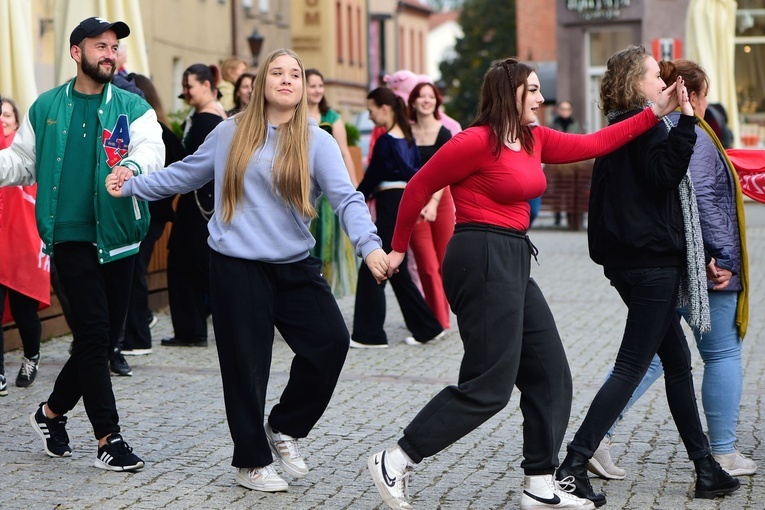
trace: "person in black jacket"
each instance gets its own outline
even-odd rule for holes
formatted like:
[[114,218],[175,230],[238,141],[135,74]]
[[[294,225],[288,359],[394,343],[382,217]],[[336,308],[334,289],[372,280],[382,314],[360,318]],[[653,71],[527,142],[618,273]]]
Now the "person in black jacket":
[[[149,304],[149,291],[146,275],[156,243],[164,232],[166,223],[174,220],[173,197],[148,203],[151,217],[148,232],[140,247],[134,271],[130,303],[126,323],[122,351],[122,355],[141,355],[150,354],[152,350],[151,327],[156,320]],[[162,104],[157,91],[150,79],[144,75],[134,74],[132,77],[135,84],[143,93],[147,101],[155,111],[162,130],[162,138],[165,148],[165,167],[184,158],[186,152],[180,140],[169,127],[170,122]]]
[[[167,264],[168,294],[174,336],[160,340],[162,346],[207,346],[207,318],[211,313],[210,302],[209,271],[210,262],[207,224],[214,212],[214,182],[210,181],[197,190],[181,195],[178,200],[175,219],[168,244],[169,251]],[[227,118],[226,112],[218,101],[219,95],[216,83],[220,82],[220,70],[215,65],[193,64],[183,74],[183,97],[194,110],[184,123],[183,144],[188,155],[193,154],[204,141],[208,134],[221,122]]]
[[[667,399],[672,415],[690,459],[694,461],[697,475],[695,497],[710,498],[731,493],[739,488],[739,481],[726,473],[713,458],[699,418],[691,373],[690,352],[675,309],[679,299],[688,298],[691,308],[696,308],[696,293],[698,272],[688,275],[688,287],[680,283],[692,269],[700,269],[703,278],[705,264],[694,194],[687,171],[696,138],[694,115],[682,77],[678,77],[677,86],[683,89],[682,113],[676,127],[666,118],[655,127],[621,148],[595,161],[591,187],[588,232],[590,257],[604,267],[605,274],[628,308],[626,327],[611,377],[605,382],[595,397],[582,424],[567,448],[567,455],[555,475],[559,481],[570,480],[574,485],[574,495],[592,500],[597,507],[606,503],[605,497],[593,491],[587,475],[587,463],[644,375],[657,352],[665,368]],[[666,85],[661,79],[658,63],[642,46],[632,46],[615,54],[609,59],[601,87],[601,104],[610,122],[619,122],[634,115],[657,98]],[[698,321],[703,324],[704,307],[702,302]]]

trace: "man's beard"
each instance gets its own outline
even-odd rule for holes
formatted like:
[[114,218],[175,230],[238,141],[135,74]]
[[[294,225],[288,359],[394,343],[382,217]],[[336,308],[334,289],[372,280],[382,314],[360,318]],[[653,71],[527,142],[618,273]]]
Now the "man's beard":
[[83,73],[98,83],[105,84],[110,82],[116,69],[114,61],[108,59],[104,59],[100,62],[109,62],[113,65],[110,71],[102,71],[99,61],[94,63],[88,60],[83,53],[81,64],[81,66]]

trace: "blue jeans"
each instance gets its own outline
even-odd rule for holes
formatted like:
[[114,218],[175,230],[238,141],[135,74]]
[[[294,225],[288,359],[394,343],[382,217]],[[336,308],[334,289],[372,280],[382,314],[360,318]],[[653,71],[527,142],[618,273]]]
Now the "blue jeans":
[[[738,298],[738,292],[710,292],[709,296],[712,326],[712,330],[702,336],[694,327],[694,334],[704,366],[702,385],[702,402],[707,423],[711,449],[714,454],[727,454],[735,451],[736,433],[741,396],[743,375],[741,357],[742,344],[735,321]],[[616,421],[609,430],[608,435],[613,435],[617,425],[629,409],[663,373],[663,368],[658,356],[655,356],[647,372]],[[680,309],[680,314],[688,321],[688,309]]]

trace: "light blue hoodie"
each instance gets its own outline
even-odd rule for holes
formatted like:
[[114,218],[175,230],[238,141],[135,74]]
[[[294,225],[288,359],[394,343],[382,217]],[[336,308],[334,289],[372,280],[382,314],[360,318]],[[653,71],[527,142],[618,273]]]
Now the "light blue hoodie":
[[[221,198],[225,168],[236,125],[233,118],[219,124],[209,135],[196,152],[160,171],[127,179],[122,189],[122,194],[152,201],[197,189],[211,180],[215,180],[215,213],[208,223],[208,244],[215,251],[228,256],[271,263],[292,263],[306,258],[315,242],[309,231],[310,218],[304,217],[279,197],[273,186],[273,163],[279,137],[276,126],[269,124],[265,144],[256,150],[247,167],[244,183],[244,191],[232,220],[227,224],[220,219],[223,208]],[[311,199],[313,203],[322,193],[326,195],[344,230],[349,236],[357,254],[364,259],[372,250],[383,247],[363,197],[352,185],[338,146],[333,137],[318,127],[316,121],[310,118],[308,127],[310,131],[308,159],[311,179]]]

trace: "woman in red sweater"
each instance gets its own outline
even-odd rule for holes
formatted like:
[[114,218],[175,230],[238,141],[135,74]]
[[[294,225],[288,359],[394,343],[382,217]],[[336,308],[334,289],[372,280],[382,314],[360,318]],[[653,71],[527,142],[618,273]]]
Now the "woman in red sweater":
[[409,182],[401,201],[392,243],[389,276],[401,265],[414,226],[426,201],[437,191],[449,185],[456,208],[456,228],[442,264],[445,294],[457,318],[465,352],[459,374],[459,383],[442,389],[413,419],[396,445],[369,457],[368,466],[376,486],[386,504],[392,508],[411,508],[405,497],[410,470],[424,458],[436,454],[475,429],[507,405],[514,385],[521,391],[520,406],[524,416],[523,468],[525,475],[521,508],[595,508],[591,502],[564,491],[553,477],[570,414],[572,391],[570,368],[552,315],[539,287],[530,276],[530,258],[538,253],[526,234],[530,218],[529,199],[542,195],[546,185],[541,163],[570,163],[606,154],[657,124],[659,117],[675,109],[685,89],[680,80],[663,91],[657,103],[631,119],[588,135],[567,134],[535,124],[539,107],[543,102],[539,79],[532,68],[514,59],[496,60],[485,74],[477,116],[471,127],[451,138]]
[[[37,376],[40,359],[41,323],[37,310],[50,305],[50,288],[49,257],[41,252],[42,242],[38,234],[35,219],[35,204],[37,184],[27,186],[10,186],[0,188],[0,315],[4,323],[13,320],[16,324],[23,347],[22,365],[15,381],[17,387],[27,387],[33,384]],[[10,146],[19,126],[20,117],[18,108],[14,102],[7,98],[0,98],[0,150]],[[4,336],[0,326],[0,396],[8,395],[4,363]]]

